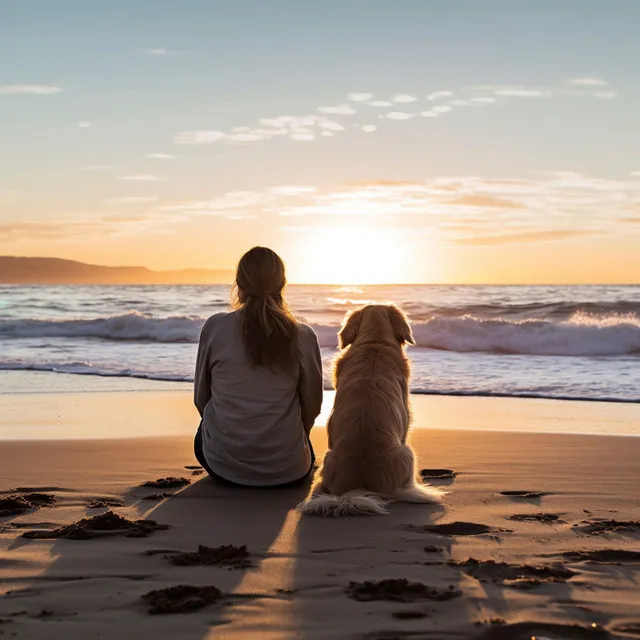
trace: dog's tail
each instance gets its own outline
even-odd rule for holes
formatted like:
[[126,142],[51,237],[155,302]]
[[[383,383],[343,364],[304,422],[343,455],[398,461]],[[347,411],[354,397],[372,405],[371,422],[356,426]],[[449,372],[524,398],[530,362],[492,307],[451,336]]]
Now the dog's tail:
[[340,496],[325,494],[316,494],[298,505],[297,509],[304,515],[316,515],[324,517],[341,517],[358,515],[360,516],[387,515],[386,501],[379,496],[371,493],[360,491],[351,491]]
[[418,484],[416,483],[400,490],[394,497],[395,501],[411,503],[440,503],[442,498],[447,492],[427,484]]

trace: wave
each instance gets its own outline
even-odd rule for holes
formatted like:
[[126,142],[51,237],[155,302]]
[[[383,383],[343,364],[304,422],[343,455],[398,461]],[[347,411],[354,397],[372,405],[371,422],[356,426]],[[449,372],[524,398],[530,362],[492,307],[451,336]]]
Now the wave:
[[[593,315],[580,312],[563,321],[529,319],[517,320],[500,318],[490,319],[467,315],[459,317],[439,316],[412,324],[416,347],[461,353],[480,352],[484,353],[559,356],[619,356],[640,354],[640,318],[630,314]],[[89,338],[118,341],[154,341],[164,343],[197,343],[204,318],[197,316],[179,316],[160,318],[138,313],[130,313],[111,317],[81,320],[0,320],[0,338]],[[338,324],[313,324],[322,348],[337,348]]]
[[435,318],[427,322],[414,324],[413,331],[417,346],[426,348],[463,353],[478,352],[500,354],[510,354],[558,356],[619,356],[640,354],[640,319],[630,316],[613,315],[602,317],[578,313],[567,321],[557,322],[542,320],[511,321],[502,319],[492,320],[480,319],[469,316],[458,318]]
[[[609,395],[603,390],[590,390],[589,395],[584,392],[572,394],[531,389],[523,390],[512,388],[489,390],[465,389],[450,389],[424,388],[411,386],[410,390],[411,394],[418,395],[464,397],[515,398],[617,403],[634,404],[640,403],[640,396],[630,397],[625,397],[617,395]],[[185,383],[185,388],[193,383],[193,377],[171,373],[161,373],[130,369],[108,369],[84,362],[71,362],[65,363],[30,364],[20,363],[0,363],[0,371],[35,371],[84,376],[92,376],[108,378],[129,378],[163,382]],[[324,386],[325,391],[332,391],[333,387],[328,383]]]
[[0,338],[53,338],[57,337],[76,338],[99,338],[109,340],[137,341],[178,342],[197,343],[204,319],[197,316],[178,316],[159,318],[146,314],[134,312],[105,318],[64,320],[0,320]]

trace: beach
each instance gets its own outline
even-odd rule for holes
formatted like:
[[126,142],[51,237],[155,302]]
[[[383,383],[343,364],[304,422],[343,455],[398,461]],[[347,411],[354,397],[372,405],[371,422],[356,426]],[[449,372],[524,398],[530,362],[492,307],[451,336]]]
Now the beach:
[[[411,439],[422,468],[452,476],[429,481],[449,491],[440,506],[392,505],[388,516],[338,519],[301,518],[295,509],[310,487],[281,490],[237,489],[217,486],[197,469],[191,446],[196,417],[188,390],[149,390],[135,392],[105,391],[6,394],[1,396],[0,498],[46,493],[21,513],[0,517],[0,636],[24,638],[134,638],[159,636],[181,638],[446,638],[531,639],[632,638],[640,635],[640,595],[637,585],[640,568],[640,464],[639,405],[541,400],[413,396],[415,424]],[[170,528],[124,524],[88,537],[72,527],[59,538],[32,538],[110,510],[134,522],[144,518]],[[147,593],[179,585],[218,588],[199,595],[212,602],[197,611],[161,615],[167,609],[189,607],[175,598],[143,598]],[[189,481],[180,487],[143,487],[142,483],[172,476]],[[320,425],[311,436],[320,459],[326,447],[326,432]],[[236,546],[216,555],[194,554],[199,547]],[[318,424],[327,418],[331,394]]]

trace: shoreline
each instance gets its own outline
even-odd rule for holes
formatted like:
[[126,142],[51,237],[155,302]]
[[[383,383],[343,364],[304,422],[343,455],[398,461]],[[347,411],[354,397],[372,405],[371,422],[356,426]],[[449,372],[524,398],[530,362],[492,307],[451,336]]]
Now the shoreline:
[[[139,390],[127,390],[97,385],[92,389],[77,390],[74,384],[75,376],[69,376],[64,384],[45,392],[45,384],[35,384],[32,377],[29,389],[0,395],[0,441],[132,439],[137,437],[194,435],[200,418],[193,406],[191,388],[163,388],[142,386]],[[528,398],[411,394],[411,401],[414,415],[413,429],[439,431],[543,434],[636,437],[640,437],[640,404]],[[325,425],[331,409],[335,392],[325,392],[322,410],[314,428],[320,429]]]
[[[94,391],[98,387],[100,391],[136,392],[151,391],[189,391],[193,385],[193,381],[152,378],[143,376],[124,376],[96,373],[74,373],[35,369],[0,369],[0,381],[9,391],[0,391],[0,395],[14,395],[30,393],[57,393],[64,392],[72,385],[71,380],[76,379],[86,380],[85,388],[72,390],[76,393],[86,393]],[[411,397],[428,396],[454,398],[474,398],[526,400],[542,400],[568,402],[640,405],[640,399],[575,397],[559,395],[545,395],[533,393],[510,394],[506,393],[453,391],[449,392],[410,390]],[[57,385],[50,385],[51,389],[44,388],[46,385],[37,381],[54,380],[67,382]],[[35,388],[24,390],[21,386],[23,382]],[[335,392],[332,387],[324,387],[324,393]],[[101,381],[96,384],[94,380]]]

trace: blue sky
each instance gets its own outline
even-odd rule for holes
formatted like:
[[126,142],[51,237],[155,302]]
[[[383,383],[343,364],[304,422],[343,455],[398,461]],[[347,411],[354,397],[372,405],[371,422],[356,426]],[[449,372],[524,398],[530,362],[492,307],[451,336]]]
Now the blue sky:
[[[396,278],[468,280],[470,271],[487,264],[486,278],[499,278],[495,251],[506,265],[523,258],[528,266],[521,277],[532,281],[540,253],[569,252],[577,263],[590,253],[600,265],[614,250],[621,269],[637,253],[640,209],[640,72],[639,3],[634,1],[486,1],[375,0],[271,1],[99,2],[25,0],[0,3],[0,254],[55,255],[112,264],[124,262],[154,266],[228,266],[252,242],[270,243],[292,261],[301,279],[321,279],[318,267],[304,266],[303,248],[313,249],[315,238],[368,238],[357,259],[371,265],[384,247],[393,244],[392,260],[411,255],[410,263],[388,271]],[[422,258],[426,246],[437,255],[439,271]],[[335,269],[353,268],[347,260]],[[323,252],[307,252],[321,261]]]

